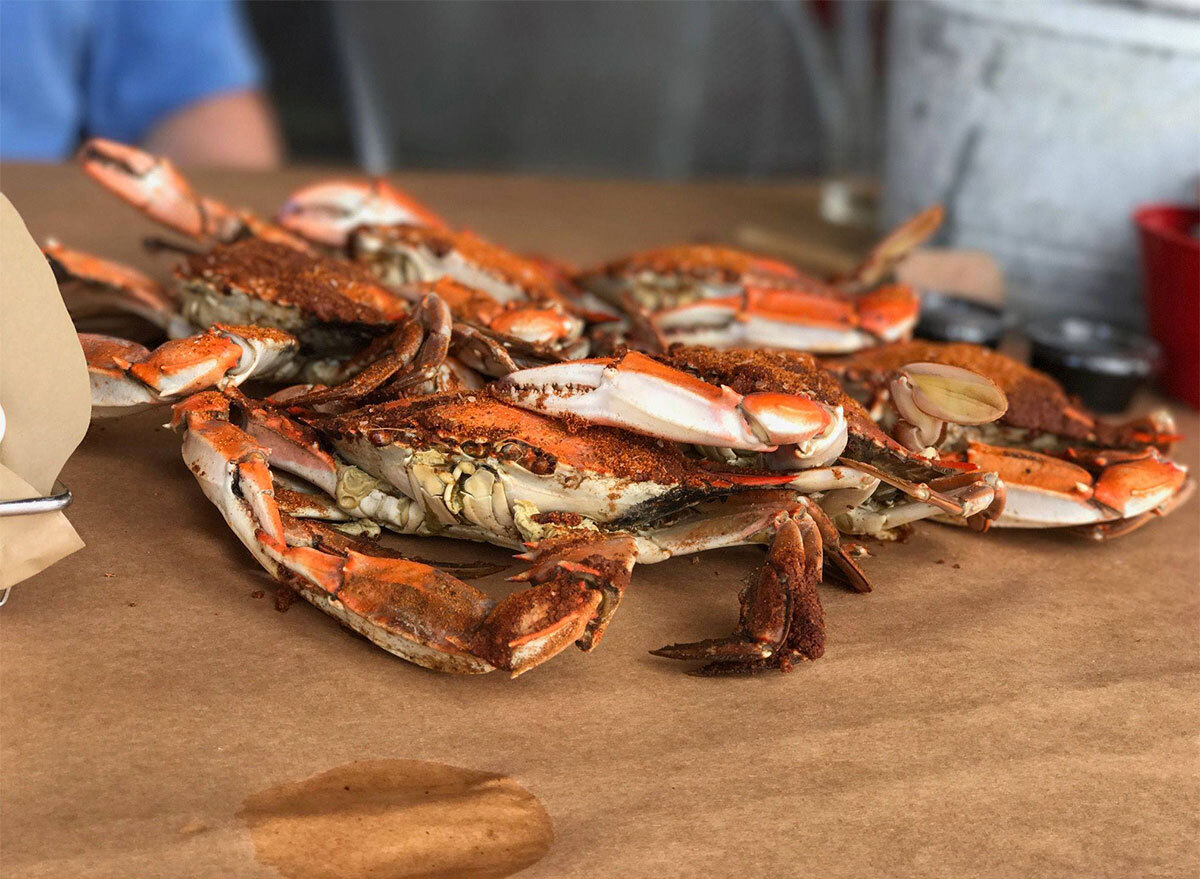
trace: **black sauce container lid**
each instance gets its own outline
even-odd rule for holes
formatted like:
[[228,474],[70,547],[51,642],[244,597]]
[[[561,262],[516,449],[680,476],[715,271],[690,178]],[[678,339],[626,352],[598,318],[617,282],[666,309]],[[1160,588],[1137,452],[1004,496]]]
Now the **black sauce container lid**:
[[914,335],[920,338],[942,342],[964,342],[996,348],[1010,325],[1010,321],[1003,310],[997,307],[936,291],[924,291],[921,296],[921,313]]
[[1161,355],[1160,347],[1146,336],[1112,324],[1075,317],[1060,317],[1029,322],[1025,330],[1032,343],[1031,359],[1033,367],[1048,373],[1060,381],[1069,393],[1079,396],[1087,406],[1099,412],[1116,413],[1127,408],[1137,390],[1157,369]]

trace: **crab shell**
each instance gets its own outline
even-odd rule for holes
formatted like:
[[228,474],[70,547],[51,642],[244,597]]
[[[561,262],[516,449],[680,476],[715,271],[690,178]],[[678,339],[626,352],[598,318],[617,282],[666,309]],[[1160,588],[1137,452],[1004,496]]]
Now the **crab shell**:
[[357,352],[371,339],[380,335],[409,314],[409,302],[379,284],[369,271],[341,260],[304,254],[287,247],[255,238],[246,238],[227,245],[217,245],[207,252],[189,255],[176,272],[183,316],[199,328],[217,324],[254,324],[283,330],[296,336],[306,350],[318,355],[343,356]]
[[[1145,433],[1146,424],[1111,424],[1099,419],[1067,394],[1061,385],[1049,376],[989,348],[963,343],[940,343],[915,340],[881,346],[840,358],[823,360],[822,364],[841,378],[861,396],[886,383],[890,376],[909,363],[923,361],[955,366],[987,377],[1003,391],[1008,400],[1008,409],[998,422],[999,426],[1061,438],[1065,441],[1102,446],[1124,447],[1139,444],[1137,433]],[[1163,434],[1173,433],[1173,425],[1163,423]]]

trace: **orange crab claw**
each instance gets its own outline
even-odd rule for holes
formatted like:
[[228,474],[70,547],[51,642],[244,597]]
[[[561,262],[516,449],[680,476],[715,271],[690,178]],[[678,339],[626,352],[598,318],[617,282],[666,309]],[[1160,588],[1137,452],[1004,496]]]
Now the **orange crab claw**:
[[212,237],[221,238],[238,219],[231,210],[217,202],[197,196],[188,182],[168,159],[152,155],[133,146],[101,138],[91,138],[79,149],[78,157],[84,171],[103,186],[157,222],[195,238]]
[[632,350],[619,357],[572,361],[514,372],[498,381],[496,386],[518,406],[554,414],[576,416],[595,423],[625,428],[665,440],[753,451],[772,451],[780,445],[805,442],[831,431],[835,415],[816,401],[780,394],[752,394],[744,397],[726,387],[713,385]]
[[[1036,452],[988,446],[972,442],[965,453],[969,461],[999,474],[1006,487],[1006,506],[995,524],[1001,527],[1027,527],[1040,528],[1093,525],[1134,518],[1164,508],[1183,493],[1188,485],[1186,468],[1162,457],[1156,450],[1148,449],[1138,458],[1119,451],[1094,450],[1076,456],[1085,466]],[[1093,533],[1103,536],[1116,536],[1134,529],[1115,527]]]
[[898,341],[910,335],[918,319],[920,303],[916,292],[908,285],[888,285],[870,291],[855,299],[855,307],[862,327],[884,341]]
[[1151,453],[1138,460],[1121,461],[1105,467],[1092,490],[1094,499],[1118,512],[1124,517],[1132,516],[1158,506],[1180,490],[1187,478],[1187,470],[1174,462],[1162,458],[1156,453]]
[[293,368],[299,349],[299,342],[288,333],[266,327],[250,326],[238,327],[219,324],[202,333],[166,342],[153,351],[117,338],[91,334],[79,334],[91,380],[93,416],[119,415],[151,403],[166,402],[209,388],[238,385],[251,376],[268,377]]
[[488,325],[491,329],[531,343],[552,344],[578,336],[581,327],[579,319],[570,316],[555,308],[514,307],[505,309],[492,319]]
[[368,181],[336,180],[318,182],[299,189],[290,196],[278,213],[277,220],[281,226],[311,241],[333,247],[344,247],[351,231],[358,226],[408,224],[436,229],[447,229],[446,223],[431,210],[406,193],[384,180],[378,178]]
[[863,262],[850,275],[847,280],[853,285],[860,288],[868,288],[881,282],[889,275],[897,263],[932,236],[940,227],[944,219],[944,208],[936,204],[921,211],[904,221],[874,247]]
[[141,316],[161,327],[169,330],[180,321],[172,297],[163,286],[148,276],[130,267],[83,252],[70,249],[53,239],[48,239],[41,249],[54,271],[56,280],[66,293],[68,285],[74,284],[85,291],[101,305],[113,305]]

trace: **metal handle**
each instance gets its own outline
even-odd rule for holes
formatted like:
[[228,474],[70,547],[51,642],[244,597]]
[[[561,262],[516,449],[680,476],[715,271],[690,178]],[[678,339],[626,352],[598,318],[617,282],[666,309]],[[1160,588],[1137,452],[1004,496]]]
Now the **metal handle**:
[[[42,513],[59,511],[64,509],[72,503],[73,497],[69,489],[64,485],[56,480],[53,486],[51,495],[39,497],[0,501],[0,517],[30,515]],[[4,606],[10,595],[10,589],[0,590],[0,607]]]
[[72,503],[73,497],[69,489],[60,482],[55,481],[52,490],[52,494],[48,496],[0,501],[0,517],[30,515],[63,510]]

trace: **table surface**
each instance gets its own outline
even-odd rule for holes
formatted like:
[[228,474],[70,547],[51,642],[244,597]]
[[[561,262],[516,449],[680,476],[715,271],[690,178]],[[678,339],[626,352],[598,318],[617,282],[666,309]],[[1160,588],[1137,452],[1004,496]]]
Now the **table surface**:
[[[1200,503],[1111,544],[1091,544],[1063,534],[994,532],[983,537],[927,524],[905,543],[874,546],[866,565],[877,590],[865,596],[824,588],[830,643],[826,657],[786,675],[706,681],[646,652],[664,643],[720,634],[734,621],[736,588],[762,555],[749,547],[641,568],[608,637],[594,654],[569,651],[524,678],[441,676],[394,660],[303,603],[282,615],[253,594],[269,586],[181,465],[176,438],[151,414],[93,427],[62,475],[78,498],[69,515],[88,547],[19,587],[0,615],[0,742],[3,770],[3,859],[8,876],[279,875],[259,862],[238,812],[248,794],[356,759],[395,757],[438,761],[512,776],[541,799],[554,821],[556,843],[528,876],[629,875],[1194,876],[1200,852],[1197,766]],[[672,240],[728,240],[744,223],[799,237],[847,259],[868,243],[863,233],[831,228],[815,220],[816,188],[803,184],[767,186],[626,184],[465,175],[416,175],[397,179],[447,216],[509,245],[585,261]],[[0,184],[39,240],[46,236],[165,273],[137,247],[154,229],[68,168],[11,166],[0,169]],[[199,189],[267,213],[293,187],[318,175],[302,170],[269,175],[195,174]],[[421,541],[423,555],[505,559],[498,549]],[[1200,435],[1198,418],[1184,411],[1180,424],[1191,437]],[[1180,460],[1197,464],[1197,442],[1187,441]]]

